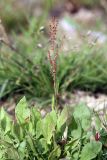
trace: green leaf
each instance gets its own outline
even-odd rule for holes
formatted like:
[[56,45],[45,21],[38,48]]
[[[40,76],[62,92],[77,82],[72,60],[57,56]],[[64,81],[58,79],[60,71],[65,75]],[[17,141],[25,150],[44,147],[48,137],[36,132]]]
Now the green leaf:
[[73,149],[76,148],[77,144],[78,146],[79,140],[80,139],[72,139],[71,141],[66,144],[65,149],[67,152],[69,149]]
[[53,134],[53,132],[55,129],[56,124],[57,120],[57,116],[55,111],[54,110],[48,114],[47,115],[44,119],[41,119],[40,115],[37,120],[36,129],[36,136],[37,140],[41,135],[43,135],[45,139],[46,139],[49,144],[50,142],[50,140]]
[[3,107],[2,107],[0,111],[0,128],[3,130],[5,134],[9,131],[11,130],[12,122],[12,120],[9,116],[5,111]]
[[53,110],[49,113],[54,122],[55,126],[57,123],[57,115],[55,110]]
[[15,111],[16,117],[19,123],[22,124],[26,123],[30,118],[30,109],[29,109],[27,104],[26,99],[24,96],[17,105]]
[[83,149],[81,153],[81,159],[79,160],[91,160],[95,158],[96,158],[97,154],[98,155],[102,148],[102,143],[101,142],[91,141],[91,142],[86,144],[83,148]]
[[17,140],[22,141],[24,137],[24,135],[23,128],[17,123],[13,123],[11,132],[13,137],[16,139],[19,139]]
[[1,135],[0,140],[3,146],[7,147],[11,147],[12,144],[13,146],[13,139],[7,135]]
[[44,154],[48,152],[49,149],[48,146],[46,139],[42,138],[38,141],[37,146],[38,150],[40,154]]
[[[39,119],[40,120],[41,119],[41,115],[39,111],[38,111],[36,107],[33,107],[31,110],[31,119],[34,126],[35,127],[36,127],[36,125]],[[37,128],[35,128],[35,129],[36,129]]]
[[26,147],[26,141],[24,140],[25,141],[21,142],[18,148],[18,152],[20,157],[20,160],[23,160],[25,156],[26,152],[25,153]]
[[32,109],[31,107],[31,122],[29,124],[29,131],[34,135],[36,131],[37,122],[40,120],[41,120],[41,116],[40,112],[35,108],[37,107],[33,107]]
[[42,133],[43,128],[43,124],[42,121],[44,120],[40,120],[37,122],[36,129],[36,136],[37,140],[42,134],[43,136],[43,131]]
[[32,153],[33,155],[32,156],[36,155],[34,156],[38,157],[36,158],[39,159],[39,156],[36,149],[36,146],[34,138],[30,135],[27,135],[26,138],[26,142],[29,147],[28,146],[29,150],[30,151],[34,152]]
[[35,146],[33,141],[33,137],[32,137],[29,135],[26,136],[26,141],[29,145],[31,150],[35,153],[36,153]]
[[77,129],[72,130],[71,135],[72,137],[76,138],[80,138],[82,134],[82,132],[81,123],[80,126],[78,121],[78,125]]
[[91,112],[89,108],[83,104],[78,105],[80,106],[75,107],[74,114],[73,112],[74,119],[75,119],[77,123],[80,123],[78,124],[79,126],[81,122],[82,129],[86,130],[90,128],[91,122]]
[[59,146],[57,146],[50,154],[48,160],[55,160],[59,159],[59,158],[61,154],[61,150]]
[[[8,148],[7,149],[6,154],[8,158],[8,160],[20,160],[18,153],[16,149],[12,147]],[[6,159],[7,159],[7,158],[6,157]]]
[[4,156],[5,154],[5,148],[4,150],[1,146],[0,151],[0,160],[5,160]]
[[46,140],[48,144],[51,144],[51,139],[53,135],[55,130],[55,126],[56,126],[52,117],[50,114],[46,114],[48,115],[44,118],[46,119],[43,119],[42,123],[43,121],[42,130],[43,135]]
[[65,107],[59,116],[57,122],[57,129],[59,133],[61,131],[61,127],[65,124],[68,118],[68,112],[67,107]]
[[45,118],[38,121],[36,127],[36,136],[37,140],[41,135],[43,135],[49,145],[51,143],[51,139],[55,130],[55,128],[57,120],[57,116],[55,111],[53,109],[53,111],[47,114]]

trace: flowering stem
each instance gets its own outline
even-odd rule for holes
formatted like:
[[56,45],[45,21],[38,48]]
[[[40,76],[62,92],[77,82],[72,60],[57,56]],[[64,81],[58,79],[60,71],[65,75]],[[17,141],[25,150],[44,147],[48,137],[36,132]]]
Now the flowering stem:
[[59,49],[56,49],[56,37],[58,22],[56,18],[54,17],[53,17],[49,27],[50,27],[50,33],[49,31],[50,35],[50,49],[48,51],[48,59],[50,63],[51,69],[51,74],[53,78],[54,95],[55,101],[55,106],[56,108],[58,104],[57,101],[57,97],[58,93],[57,84],[56,78],[57,66],[56,64],[59,52]]

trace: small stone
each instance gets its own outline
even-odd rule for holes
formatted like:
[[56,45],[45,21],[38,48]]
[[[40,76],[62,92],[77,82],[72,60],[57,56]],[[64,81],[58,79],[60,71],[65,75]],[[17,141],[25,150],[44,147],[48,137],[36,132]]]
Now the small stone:
[[39,31],[42,32],[46,31],[45,30],[45,27],[43,26],[41,26]]
[[37,46],[38,48],[42,48],[43,47],[41,43],[40,42]]

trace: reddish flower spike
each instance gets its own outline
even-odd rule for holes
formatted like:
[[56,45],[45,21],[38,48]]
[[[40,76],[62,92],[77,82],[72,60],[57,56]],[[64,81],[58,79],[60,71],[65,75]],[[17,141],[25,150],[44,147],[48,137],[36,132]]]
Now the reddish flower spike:
[[95,136],[95,140],[98,141],[100,140],[100,134],[97,132]]

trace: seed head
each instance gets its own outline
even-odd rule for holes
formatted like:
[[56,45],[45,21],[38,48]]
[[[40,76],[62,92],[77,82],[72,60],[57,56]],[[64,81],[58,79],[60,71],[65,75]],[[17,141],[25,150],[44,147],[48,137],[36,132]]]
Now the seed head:
[[50,43],[50,50],[48,50],[48,59],[50,63],[51,67],[51,72],[53,79],[55,85],[56,81],[55,83],[56,80],[56,63],[58,55],[58,51],[59,52],[57,48],[56,50],[56,38],[57,34],[58,20],[54,17],[52,17],[52,19],[49,25],[49,29]]

